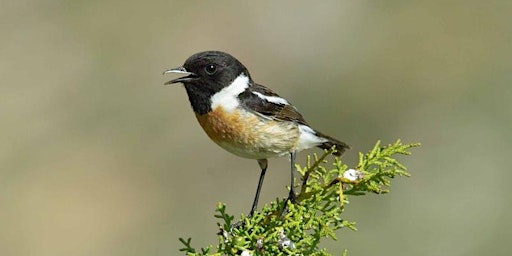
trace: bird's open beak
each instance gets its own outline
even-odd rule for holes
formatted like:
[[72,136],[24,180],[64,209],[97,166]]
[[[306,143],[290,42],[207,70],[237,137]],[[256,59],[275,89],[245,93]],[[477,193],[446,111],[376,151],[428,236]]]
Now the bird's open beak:
[[181,83],[193,80],[198,78],[199,77],[195,74],[186,70],[184,67],[177,67],[179,68],[175,68],[167,70],[163,72],[164,75],[170,73],[187,74],[188,76],[181,77],[167,82],[164,84],[167,85],[177,83]]

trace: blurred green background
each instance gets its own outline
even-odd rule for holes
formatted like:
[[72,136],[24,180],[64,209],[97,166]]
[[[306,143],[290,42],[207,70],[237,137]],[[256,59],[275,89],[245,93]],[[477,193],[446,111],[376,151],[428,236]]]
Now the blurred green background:
[[[321,1],[257,1],[47,1],[6,0],[0,7],[0,255],[178,255],[178,237],[193,237],[193,245],[200,246],[216,242],[216,225],[212,215],[217,202],[225,202],[232,214],[248,213],[259,174],[257,162],[234,157],[210,142],[195,120],[182,86],[163,86],[165,82],[176,76],[161,76],[163,70],[181,65],[190,54],[205,50],[224,50],[237,57],[249,68],[255,81],[270,87],[295,104],[313,127],[353,145],[343,159],[354,166],[359,151],[367,151],[379,138],[386,144],[400,138],[405,142],[422,142],[423,147],[413,150],[414,156],[400,158],[413,174],[413,178],[396,180],[389,195],[352,198],[345,217],[358,222],[359,232],[342,231],[338,241],[324,243],[333,253],[348,248],[351,255],[509,255],[512,237],[511,196],[507,186],[512,176],[508,159],[512,152],[511,134],[512,122],[512,1]],[[285,186],[288,182],[288,159],[271,159],[260,204],[286,196]],[[300,153],[302,163],[307,152]]]

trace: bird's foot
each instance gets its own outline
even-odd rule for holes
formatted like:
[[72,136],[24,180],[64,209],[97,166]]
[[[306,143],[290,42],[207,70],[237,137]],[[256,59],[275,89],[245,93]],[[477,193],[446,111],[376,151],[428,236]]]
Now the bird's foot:
[[282,218],[287,214],[288,208],[288,202],[290,202],[294,204],[296,204],[298,203],[297,196],[294,191],[295,190],[290,190],[290,192],[288,198],[285,200],[283,210],[281,214],[281,218]]

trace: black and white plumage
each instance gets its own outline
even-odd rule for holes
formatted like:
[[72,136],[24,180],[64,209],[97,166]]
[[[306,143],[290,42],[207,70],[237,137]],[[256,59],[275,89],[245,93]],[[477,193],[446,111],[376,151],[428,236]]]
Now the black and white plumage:
[[[208,51],[195,54],[188,58],[182,67],[168,70],[163,73],[176,73],[187,74],[187,76],[172,80],[165,84],[183,83],[193,109],[200,124],[210,138],[221,147],[234,154],[242,157],[258,160],[261,169],[261,173],[255,198],[251,210],[251,214],[255,211],[262,183],[268,164],[267,158],[290,155],[292,182],[295,169],[295,156],[297,152],[314,147],[329,149],[334,146],[337,150],[335,155],[341,155],[349,146],[343,142],[321,133],[311,128],[294,106],[268,88],[253,81],[246,67],[235,58],[227,53],[216,51]],[[292,183],[289,199],[295,200],[295,194]]]

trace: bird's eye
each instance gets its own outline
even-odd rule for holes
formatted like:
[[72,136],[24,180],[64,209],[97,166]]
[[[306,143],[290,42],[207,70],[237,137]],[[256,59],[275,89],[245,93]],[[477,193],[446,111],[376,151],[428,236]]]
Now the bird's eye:
[[217,67],[214,64],[210,64],[205,67],[205,71],[208,75],[212,75],[217,71]]

